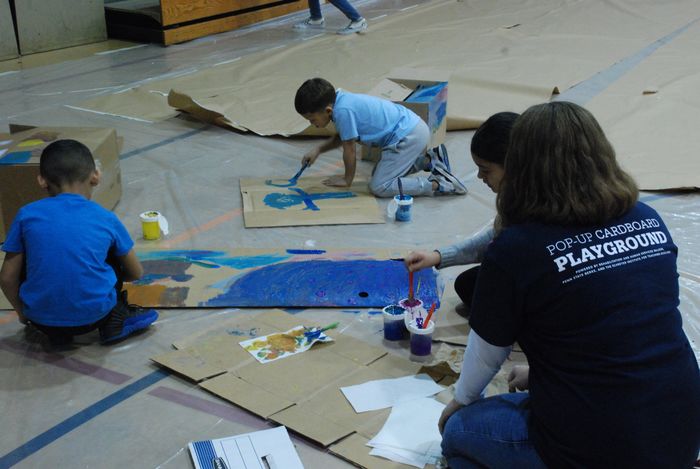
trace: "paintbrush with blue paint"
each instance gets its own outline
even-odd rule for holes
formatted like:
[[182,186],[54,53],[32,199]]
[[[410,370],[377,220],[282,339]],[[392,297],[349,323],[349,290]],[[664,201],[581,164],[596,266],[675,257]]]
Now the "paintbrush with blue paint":
[[399,193],[399,200],[404,200],[404,196],[401,178],[399,178],[401,177],[397,178]]
[[305,163],[301,168],[289,181],[292,185],[296,185],[297,181],[302,174],[309,165],[308,163]]
[[312,328],[304,332],[305,338],[309,341],[316,339],[324,332],[333,329],[337,328],[339,326],[339,322],[335,322],[326,326],[322,328]]

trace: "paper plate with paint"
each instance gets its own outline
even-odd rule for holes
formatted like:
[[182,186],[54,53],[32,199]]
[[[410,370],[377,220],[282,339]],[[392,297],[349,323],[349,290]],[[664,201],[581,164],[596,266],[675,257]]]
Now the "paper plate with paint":
[[252,355],[259,363],[266,363],[307,351],[317,342],[330,342],[334,340],[320,331],[317,333],[303,326],[299,326],[282,333],[276,333],[240,342],[240,345]]

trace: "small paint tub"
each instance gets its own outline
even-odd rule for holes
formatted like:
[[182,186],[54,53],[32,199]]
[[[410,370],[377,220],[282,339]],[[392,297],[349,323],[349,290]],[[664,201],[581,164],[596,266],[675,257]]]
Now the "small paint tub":
[[408,335],[404,319],[405,313],[405,309],[398,305],[389,305],[383,308],[384,330],[384,339],[391,341],[395,341],[405,339]]
[[435,327],[435,323],[431,320],[426,328],[419,328],[414,320],[408,324],[408,330],[410,334],[410,351],[412,355],[419,357],[424,357],[431,354],[432,342],[432,338]]

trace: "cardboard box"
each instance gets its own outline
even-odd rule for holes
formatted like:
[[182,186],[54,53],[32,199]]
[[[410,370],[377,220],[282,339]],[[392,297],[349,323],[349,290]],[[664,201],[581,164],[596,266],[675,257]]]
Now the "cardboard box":
[[[200,387],[265,419],[284,425],[289,429],[328,448],[331,452],[360,466],[374,469],[406,468],[406,466],[369,455],[369,448],[363,445],[379,432],[390,412],[389,408],[357,414],[342,393],[339,387],[359,384],[372,380],[402,377],[420,372],[423,365],[389,353],[384,348],[376,347],[354,338],[332,331],[333,342],[315,345],[308,351],[262,365],[238,344],[249,338],[287,330],[299,325],[312,325],[298,317],[273,309],[253,318],[243,317],[230,320],[210,330],[173,344],[178,350],[151,358],[157,363],[198,383]],[[433,376],[437,381],[443,376]]]
[[16,214],[21,207],[31,202],[47,197],[47,193],[38,186],[37,177],[39,170],[39,160],[42,150],[50,143],[59,139],[72,139],[80,141],[90,149],[102,173],[100,184],[94,189],[92,200],[111,211],[121,199],[121,174],[119,160],[119,145],[115,129],[99,128],[83,128],[39,127],[10,124],[10,134],[0,134],[0,241],[4,239]]
[[[431,132],[431,136],[428,148],[432,148],[444,142],[446,137],[447,123],[447,113],[448,81],[436,81],[407,78],[386,78],[366,94],[388,99],[404,106],[416,113],[428,126]],[[381,155],[381,148],[362,145],[361,157],[363,160],[378,161]]]

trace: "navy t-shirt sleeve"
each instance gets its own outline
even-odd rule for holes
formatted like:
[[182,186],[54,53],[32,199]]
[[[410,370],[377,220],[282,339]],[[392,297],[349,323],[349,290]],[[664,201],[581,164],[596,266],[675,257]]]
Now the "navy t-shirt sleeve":
[[339,134],[341,141],[350,141],[358,139],[359,133],[355,116],[350,110],[342,108],[334,110],[334,123]]
[[487,255],[481,265],[474,293],[471,311],[470,326],[481,337],[490,344],[495,346],[504,347],[512,345],[516,340],[518,332],[521,328],[522,317],[519,297],[513,277],[494,261],[493,256]]
[[134,247],[134,243],[125,227],[117,217],[110,213],[113,218],[114,232],[114,243],[112,248],[115,255],[118,256],[124,256]]
[[22,253],[25,251],[24,242],[22,236],[22,210],[20,210],[12,223],[2,246],[3,251],[11,253]]

